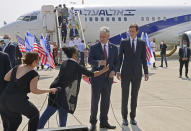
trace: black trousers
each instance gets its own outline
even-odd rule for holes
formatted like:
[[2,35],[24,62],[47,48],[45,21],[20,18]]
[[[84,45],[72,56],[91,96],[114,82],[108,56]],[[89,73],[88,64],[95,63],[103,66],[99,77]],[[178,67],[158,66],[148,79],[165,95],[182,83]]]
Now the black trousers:
[[81,65],[85,66],[84,57],[84,52],[80,52],[80,65]]
[[124,78],[126,79],[122,79],[121,83],[122,93],[122,106],[121,111],[122,117],[123,119],[127,119],[128,113],[128,100],[129,96],[130,82],[131,84],[131,107],[130,118],[133,119],[136,117],[136,110],[137,106],[138,94],[141,82],[141,78],[135,79],[128,79]]
[[[154,58],[156,62],[156,55],[154,51],[153,53],[154,57]],[[154,68],[156,66],[154,61],[153,66]]]
[[[22,115],[26,116],[29,120],[28,127],[28,131],[36,131],[37,129],[39,117],[39,112],[37,108],[30,102],[25,98],[21,97],[18,95],[4,95],[3,100],[2,98],[1,101],[0,107],[3,112],[5,115],[6,119],[8,123],[8,129],[5,131],[17,131],[18,128],[22,120]],[[3,103],[2,100],[4,101]]]
[[182,69],[185,64],[185,76],[189,75],[188,74],[188,69],[189,61],[180,61],[180,67],[179,72],[181,77],[182,75]]
[[68,32],[64,32],[64,34],[62,31],[62,39],[63,43],[66,43],[67,33]]
[[8,121],[5,113],[2,112],[0,113],[1,117],[4,131],[7,131],[8,127]]
[[96,124],[97,122],[97,118],[98,106],[100,98],[101,96],[100,111],[100,123],[104,124],[108,122],[108,115],[107,117],[108,113],[110,104],[110,100],[111,88],[113,81],[112,79],[106,78],[104,80],[104,78],[100,80],[91,81],[92,86],[91,90],[92,88],[91,94],[92,92],[91,99],[91,108],[90,123],[92,124]]

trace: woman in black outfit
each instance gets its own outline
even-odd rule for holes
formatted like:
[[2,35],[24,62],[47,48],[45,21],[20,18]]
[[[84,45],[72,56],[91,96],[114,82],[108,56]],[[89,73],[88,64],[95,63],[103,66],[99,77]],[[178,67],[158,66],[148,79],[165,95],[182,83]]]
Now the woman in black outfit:
[[58,75],[51,85],[50,88],[56,88],[59,90],[54,94],[50,94],[49,96],[48,105],[46,109],[40,118],[38,126],[39,129],[44,128],[44,126],[50,117],[58,110],[59,114],[59,122],[61,127],[62,127],[66,126],[67,118],[67,113],[74,113],[77,103],[77,99],[80,88],[80,84],[82,75],[83,74],[89,77],[96,77],[108,71],[110,67],[106,67],[102,70],[98,72],[94,72],[89,71],[83,66],[79,65],[78,60],[78,54],[79,54],[78,50],[74,47],[64,47],[63,50],[69,59],[63,62],[60,68],[60,71]]
[[54,88],[46,90],[41,90],[37,88],[37,84],[39,77],[38,73],[34,70],[33,70],[38,64],[40,59],[38,53],[27,53],[25,57],[24,62],[25,64],[18,66],[17,66],[12,69],[5,75],[4,80],[9,82],[8,86],[7,86],[0,97],[0,110],[6,114],[8,125],[9,123],[8,130],[6,131],[16,131],[18,128],[22,120],[22,115],[25,115],[28,119],[29,117],[28,131],[36,131],[39,118],[39,112],[37,108],[27,99],[29,99],[27,95],[27,94],[31,92],[35,94],[53,93],[54,94],[57,90],[58,89]]

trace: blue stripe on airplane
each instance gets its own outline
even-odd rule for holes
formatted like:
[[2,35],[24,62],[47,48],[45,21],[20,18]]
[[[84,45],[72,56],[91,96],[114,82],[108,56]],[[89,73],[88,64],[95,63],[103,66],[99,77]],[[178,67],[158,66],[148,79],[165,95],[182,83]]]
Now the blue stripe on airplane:
[[[180,24],[191,21],[191,14],[187,14],[189,15],[185,15],[171,18],[167,19],[165,20],[167,21],[162,20],[148,24],[144,25],[139,27],[139,30],[138,37],[140,37],[142,32],[147,32],[145,33],[150,34],[161,30],[170,27]],[[125,32],[114,36],[110,38],[110,42],[115,44],[119,44],[121,40],[121,35],[123,39],[124,38],[123,35],[124,37],[127,33]],[[187,19],[184,18],[187,17]]]

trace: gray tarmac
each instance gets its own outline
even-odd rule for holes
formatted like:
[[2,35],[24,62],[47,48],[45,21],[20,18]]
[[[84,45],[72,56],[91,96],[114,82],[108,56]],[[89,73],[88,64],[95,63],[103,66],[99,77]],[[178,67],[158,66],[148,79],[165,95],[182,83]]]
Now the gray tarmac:
[[[178,78],[179,74],[179,64],[178,60],[172,59],[168,61],[168,68],[164,67],[165,68],[158,67],[160,64],[159,60],[156,62],[157,68],[152,68],[152,66],[149,67],[149,72],[150,76],[149,81],[145,82],[143,77],[139,94],[137,110],[137,115],[136,119],[138,124],[136,127],[129,124],[129,127],[121,126],[122,122],[121,111],[121,89],[120,82],[116,78],[115,81],[118,82],[113,84],[111,96],[111,105],[109,113],[109,123],[117,126],[116,131],[191,131],[191,79],[188,79],[187,80],[183,74],[183,78]],[[89,122],[90,112],[91,90],[91,86],[86,82],[82,79],[81,86],[79,95],[77,108],[74,114],[74,116],[69,113],[68,118],[67,126],[82,125],[90,126]],[[42,70],[38,71],[40,75],[40,79],[38,84],[38,88],[43,89],[47,89],[51,83],[58,74],[59,68],[55,69],[56,70],[46,71]],[[34,103],[40,111],[41,108],[40,115],[44,111],[47,105],[47,94],[37,95],[29,93],[30,101]],[[56,112],[50,119],[44,128],[54,128],[58,127],[58,115]],[[23,116],[23,119],[18,131],[22,131],[24,126],[27,124],[28,120],[27,118]],[[104,129],[100,129],[98,120],[97,127],[97,131],[107,131]],[[0,129],[2,129],[2,123],[0,120]],[[191,78],[191,74],[189,71],[189,77]],[[27,131],[27,127],[23,130]],[[45,102],[44,106],[41,105]],[[129,116],[127,120],[130,120]],[[76,121],[75,117],[78,119]],[[98,117],[99,119],[99,112]],[[183,72],[184,75],[184,69]]]

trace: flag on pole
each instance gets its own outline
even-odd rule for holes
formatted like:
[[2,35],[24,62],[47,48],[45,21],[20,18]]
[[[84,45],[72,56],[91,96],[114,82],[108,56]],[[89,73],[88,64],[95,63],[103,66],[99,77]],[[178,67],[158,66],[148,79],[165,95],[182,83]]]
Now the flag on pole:
[[25,41],[26,40],[23,40],[20,36],[16,35],[16,40],[17,38],[18,45],[20,52],[25,53],[26,52]]
[[33,51],[34,46],[33,48],[33,46],[35,42],[35,37],[31,34],[27,32],[26,37],[25,35],[25,40],[26,52],[30,52]]
[[47,56],[42,46],[41,46],[39,41],[36,36],[34,36],[35,38],[35,43],[33,45],[34,48],[33,51],[38,53],[41,58],[41,61],[42,65],[46,65],[46,64],[48,60],[47,61]]
[[49,64],[52,68],[56,68],[55,67],[53,56],[50,48],[50,44],[48,39],[48,35],[46,35],[45,39],[42,35],[41,38],[40,42],[42,46],[45,51],[48,61],[47,64]]
[[146,51],[147,63],[148,65],[152,65],[155,61],[155,60],[151,46],[147,33],[142,32],[141,39],[145,41],[146,43]]

